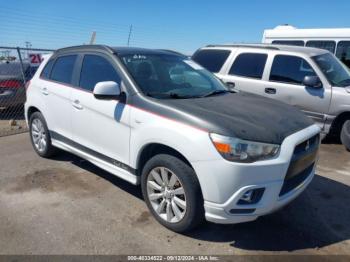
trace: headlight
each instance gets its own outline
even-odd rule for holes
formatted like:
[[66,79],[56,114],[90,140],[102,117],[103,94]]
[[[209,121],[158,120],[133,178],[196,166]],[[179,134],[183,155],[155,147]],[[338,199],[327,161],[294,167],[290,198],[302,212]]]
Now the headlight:
[[228,137],[211,133],[210,137],[215,147],[220,154],[227,160],[236,162],[240,162],[249,163],[261,160],[265,160],[270,159],[274,157],[278,154],[279,150],[279,145],[248,141],[232,137]]

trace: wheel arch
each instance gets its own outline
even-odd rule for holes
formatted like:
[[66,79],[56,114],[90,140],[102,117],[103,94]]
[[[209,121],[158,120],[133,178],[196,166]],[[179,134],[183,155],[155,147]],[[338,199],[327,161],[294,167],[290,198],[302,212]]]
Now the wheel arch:
[[161,143],[151,143],[144,145],[141,149],[137,157],[136,162],[136,168],[138,175],[141,175],[142,171],[143,168],[147,161],[157,154],[161,154],[163,153],[171,155],[177,157],[183,161],[187,164],[194,170],[193,166],[192,165],[188,159],[180,152],[172,147],[169,146]]
[[333,121],[331,125],[330,132],[331,135],[338,137],[340,136],[340,134],[342,127],[345,122],[345,121],[350,120],[350,111],[346,111],[337,115],[337,116]]
[[40,109],[34,106],[29,106],[27,110],[27,115],[28,121],[29,121],[32,114],[36,112],[40,112],[41,114],[41,111],[39,110]]

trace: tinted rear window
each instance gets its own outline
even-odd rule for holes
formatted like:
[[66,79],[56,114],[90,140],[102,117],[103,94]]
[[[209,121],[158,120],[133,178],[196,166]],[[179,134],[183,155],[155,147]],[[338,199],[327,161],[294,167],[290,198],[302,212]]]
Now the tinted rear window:
[[68,55],[70,56],[65,56],[59,57],[57,58],[52,70],[51,75],[51,79],[55,81],[57,81],[63,83],[71,84],[73,72],[74,67],[77,56],[75,55]]
[[219,72],[228,57],[231,51],[227,50],[215,50],[209,49],[211,50],[200,50],[195,53],[192,57],[192,59],[201,65],[208,70],[214,73],[215,73]]
[[230,75],[234,75],[253,78],[260,79],[261,79],[264,71],[265,65],[267,58],[267,54],[251,53],[242,53],[236,58],[229,72]]
[[42,72],[41,71],[41,75],[40,75],[42,78],[49,79],[51,70],[52,69],[53,61],[55,60],[50,60],[45,66]]
[[276,40],[272,41],[272,44],[283,45],[299,46],[304,46],[304,41],[298,40]]

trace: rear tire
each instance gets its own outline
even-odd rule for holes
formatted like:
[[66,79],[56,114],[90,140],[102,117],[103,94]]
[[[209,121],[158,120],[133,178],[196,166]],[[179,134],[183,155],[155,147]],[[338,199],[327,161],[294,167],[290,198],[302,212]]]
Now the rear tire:
[[204,219],[204,203],[199,183],[194,170],[187,164],[178,158],[171,155],[163,154],[159,154],[150,159],[145,165],[142,171],[141,184],[143,196],[146,203],[150,211],[159,223],[171,230],[177,232],[183,232],[191,230],[200,224]]
[[50,134],[45,120],[43,116],[40,112],[35,112],[30,116],[29,123],[29,129],[32,146],[38,155],[45,158],[49,158],[53,156],[57,153],[57,148],[55,148],[52,144]]
[[347,120],[343,125],[341,132],[341,136],[340,136],[342,144],[343,144],[348,151],[350,151],[350,120]]

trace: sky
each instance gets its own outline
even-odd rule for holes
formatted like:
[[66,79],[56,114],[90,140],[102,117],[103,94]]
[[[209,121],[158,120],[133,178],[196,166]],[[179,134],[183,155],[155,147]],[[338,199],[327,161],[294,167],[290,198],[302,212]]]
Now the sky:
[[117,46],[123,46],[127,45],[131,24],[130,46],[173,49],[190,54],[198,48],[208,44],[239,43],[256,43],[261,42],[264,29],[269,29],[282,24],[290,24],[299,28],[319,28],[350,27],[349,13],[350,7],[350,0],[317,1],[311,0],[276,1],[240,0],[222,1],[158,0],[123,0],[100,0],[96,1],[88,0],[81,1],[67,0],[34,0],[30,1],[22,0],[0,0],[0,46],[25,46],[25,42],[29,41],[34,48],[57,48],[88,43],[93,31],[96,31],[96,43]]

